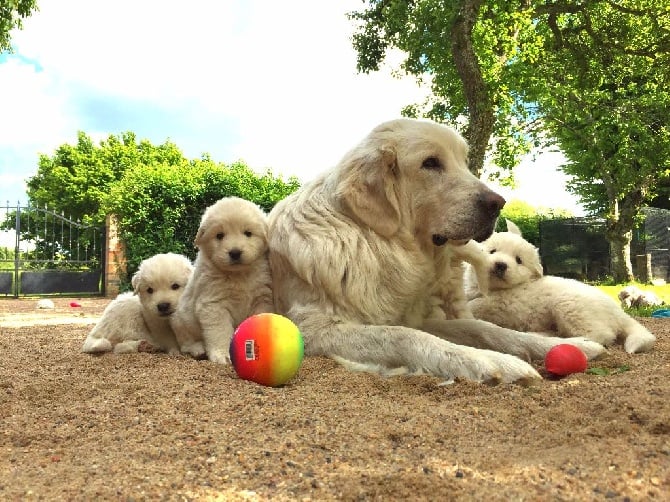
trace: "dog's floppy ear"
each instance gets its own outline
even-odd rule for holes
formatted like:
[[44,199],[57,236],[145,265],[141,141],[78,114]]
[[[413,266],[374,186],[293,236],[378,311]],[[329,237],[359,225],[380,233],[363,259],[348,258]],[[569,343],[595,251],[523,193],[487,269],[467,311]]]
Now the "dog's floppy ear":
[[386,238],[393,235],[399,230],[401,218],[398,197],[396,192],[398,177],[397,155],[393,148],[388,146],[380,148],[359,148],[344,159],[336,195],[350,210],[355,218]]
[[506,219],[507,231],[514,234],[521,236],[522,236],[522,233],[520,229],[515,223],[508,219]]

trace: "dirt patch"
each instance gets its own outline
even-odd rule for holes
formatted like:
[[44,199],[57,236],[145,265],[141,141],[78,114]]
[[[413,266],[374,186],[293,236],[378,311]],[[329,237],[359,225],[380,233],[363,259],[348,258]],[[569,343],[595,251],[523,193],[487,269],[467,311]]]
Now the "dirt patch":
[[0,300],[0,499],[88,500],[101,499],[136,500],[374,499],[555,500],[620,500],[665,499],[670,489],[670,319],[641,320],[660,339],[653,353],[629,356],[617,346],[589,365],[605,375],[579,374],[560,380],[547,379],[531,389],[508,384],[492,387],[465,382],[439,388],[437,379],[429,377],[382,378],[376,375],[351,373],[325,358],[307,358],[296,378],[282,388],[267,388],[237,379],[232,368],[182,357],[148,354],[90,356],[79,351],[83,340],[108,299],[76,299],[82,307],[69,307],[70,299],[57,299],[54,311],[35,311],[36,300]]

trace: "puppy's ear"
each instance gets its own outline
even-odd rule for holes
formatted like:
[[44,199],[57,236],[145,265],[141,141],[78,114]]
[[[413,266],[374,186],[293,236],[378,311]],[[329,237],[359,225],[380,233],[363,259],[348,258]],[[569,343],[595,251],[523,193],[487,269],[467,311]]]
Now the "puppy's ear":
[[390,147],[380,148],[360,148],[344,159],[341,168],[341,176],[337,187],[336,195],[353,214],[355,218],[375,231],[385,237],[390,237],[398,231],[400,226],[400,210],[396,191],[399,173],[396,153],[394,149]]
[[203,225],[201,225],[197,232],[196,236],[194,240],[194,245],[199,248],[203,241],[205,232],[205,229]]
[[134,294],[138,294],[139,293],[140,281],[140,273],[139,268],[138,270],[133,276],[131,280],[131,286],[132,284]]
[[531,268],[533,275],[534,278],[541,278],[543,275],[543,268],[538,248],[535,248],[535,256],[536,254],[535,266]]
[[520,229],[515,223],[508,219],[506,219],[507,231],[514,234],[521,236],[522,236],[522,233]]

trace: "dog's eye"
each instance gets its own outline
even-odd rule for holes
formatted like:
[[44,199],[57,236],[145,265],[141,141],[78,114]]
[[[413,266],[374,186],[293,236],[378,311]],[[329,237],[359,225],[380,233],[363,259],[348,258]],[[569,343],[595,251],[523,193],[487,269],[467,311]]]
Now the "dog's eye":
[[442,165],[440,161],[437,157],[429,157],[424,160],[422,164],[422,168],[432,170],[442,170]]
[[496,251],[496,249],[491,249],[490,252],[490,254],[494,254]]
[[173,283],[171,286],[171,289],[174,290],[178,290],[180,287],[181,286],[177,283]]
[[249,238],[252,237],[252,232],[247,230],[247,231],[244,232],[244,235]]
[[222,232],[220,232],[216,234],[216,239],[218,240],[222,240],[224,238],[225,234]]
[[520,265],[522,264],[522,259],[518,256],[516,256],[516,263]]
[[154,291],[153,288],[149,287],[150,288],[146,288],[148,289],[146,290],[148,294],[153,294]]

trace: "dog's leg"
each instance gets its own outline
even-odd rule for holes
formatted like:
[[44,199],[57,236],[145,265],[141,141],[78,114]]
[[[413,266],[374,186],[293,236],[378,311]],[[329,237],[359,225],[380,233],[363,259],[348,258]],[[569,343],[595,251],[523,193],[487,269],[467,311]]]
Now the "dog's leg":
[[501,327],[483,320],[461,320],[437,321],[427,320],[423,326],[424,330],[451,342],[467,346],[493,350],[517,356],[527,360],[543,359],[547,352],[556,345],[564,343],[575,345],[582,350],[589,359],[597,357],[606,349],[598,343],[581,337],[565,338],[517,331]]
[[289,315],[300,328],[305,341],[305,354],[310,355],[324,355],[358,368],[367,368],[371,371],[390,370],[382,372],[393,374],[393,369],[404,369],[411,373],[424,373],[450,380],[457,378],[492,384],[503,382],[513,382],[528,384],[541,378],[531,365],[512,355],[453,344],[423,331],[401,326],[365,325],[334,321],[317,314],[306,315]]
[[226,309],[219,307],[218,315],[213,315],[211,311],[206,317],[207,321],[202,323],[203,335],[207,357],[211,361],[220,364],[230,364],[230,353],[229,353],[232,336],[234,332],[234,326],[232,317]]

